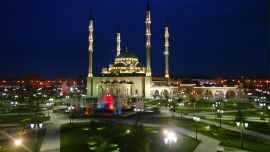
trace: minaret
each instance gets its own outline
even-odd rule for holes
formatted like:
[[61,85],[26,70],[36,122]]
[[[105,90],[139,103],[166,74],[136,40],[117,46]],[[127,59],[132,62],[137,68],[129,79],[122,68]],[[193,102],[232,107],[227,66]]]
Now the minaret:
[[92,58],[93,52],[93,20],[92,11],[90,17],[89,32],[89,40],[88,38],[89,44],[89,49],[88,47],[89,55],[89,66],[88,73],[88,77],[92,78],[93,77],[92,70],[92,65],[93,61],[92,63],[93,57]]
[[145,32],[146,38],[146,76],[151,76],[151,62],[150,57],[151,59],[150,55],[151,43],[151,30],[150,28],[151,24],[150,11],[149,0],[147,0],[146,16],[146,22],[145,20],[146,26],[146,34]]
[[121,51],[121,38],[120,31],[118,31],[117,34],[117,56],[120,55]]
[[92,58],[93,54],[93,20],[92,11],[90,16],[89,31],[89,39],[88,37],[89,45],[88,51],[89,53],[89,62],[87,83],[87,95],[89,96],[93,96],[93,75],[92,70],[93,56]]
[[165,57],[165,79],[168,80],[169,80],[169,33],[168,24],[168,20],[165,25],[165,33],[164,38],[165,36],[165,53],[164,51]]

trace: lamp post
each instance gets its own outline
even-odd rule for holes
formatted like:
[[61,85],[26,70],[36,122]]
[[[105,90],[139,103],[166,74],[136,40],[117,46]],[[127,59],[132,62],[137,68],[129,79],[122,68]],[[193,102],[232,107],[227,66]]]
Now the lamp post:
[[[168,100],[169,104],[169,108],[170,110],[171,101],[172,103],[172,98],[170,98]],[[166,107],[167,107],[167,106],[166,105]]]
[[171,145],[176,143],[177,142],[177,138],[175,134],[176,133],[174,133],[170,131],[164,130],[164,134],[165,134],[164,140],[165,144],[169,144],[171,150]]
[[248,123],[246,121],[245,123],[241,122],[236,122],[238,128],[239,127],[241,130],[241,147],[243,150],[243,132],[244,128],[247,128],[248,127]]
[[181,106],[181,119],[182,117],[182,111],[184,104],[182,101],[181,103],[179,103],[180,108]]
[[215,111],[215,118],[216,120],[216,115],[217,115],[216,111],[217,107],[217,104],[212,104],[213,107]]
[[30,125],[31,129],[35,129],[35,152],[38,152],[39,151],[37,147],[37,132],[38,128],[42,128],[43,124],[41,123],[33,123],[31,124]]
[[15,109],[18,103],[19,102],[13,101],[11,103],[10,101],[12,108],[13,106],[13,112],[15,117]]
[[68,107],[70,118],[70,123],[72,123],[73,114],[74,106],[70,106]]
[[268,117],[269,129],[269,133],[270,131],[270,105],[266,108],[268,108]]
[[193,116],[193,120],[195,121],[196,129],[196,141],[197,139],[197,125],[199,124],[196,124],[200,121],[200,117],[196,116]]
[[255,98],[254,101],[255,101],[257,105],[257,109],[259,109],[259,107],[258,107],[260,99],[259,98]]
[[[224,103],[224,108],[226,111],[226,103],[228,102],[228,98],[225,98],[223,99]],[[226,97],[226,96],[225,95],[225,97]]]
[[15,145],[18,146],[22,144],[22,140],[20,139],[15,139],[14,142]]
[[261,108],[262,106],[262,113],[261,111],[262,117],[263,119],[264,117],[264,124],[265,122],[264,111],[265,109],[264,108],[266,105],[266,103],[262,102],[260,103],[259,104]]
[[49,107],[47,107],[48,111],[48,118],[49,116],[49,111],[52,104],[53,103],[49,102],[45,104]]
[[217,110],[218,116],[220,119],[220,129],[221,127],[221,118],[224,111],[220,109]]

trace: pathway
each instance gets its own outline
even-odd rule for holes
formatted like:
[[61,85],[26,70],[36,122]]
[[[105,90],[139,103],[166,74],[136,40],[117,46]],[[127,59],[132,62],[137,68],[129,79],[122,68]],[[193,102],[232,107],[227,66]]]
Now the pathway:
[[[244,134],[246,134],[252,136],[258,137],[263,139],[270,140],[270,136],[269,135],[265,135],[265,134],[249,130],[244,130]],[[169,111],[166,109],[162,109],[162,111],[163,115],[159,115],[159,117],[164,117],[175,116],[179,117],[182,115],[174,112]],[[223,128],[233,131],[240,132],[240,129],[237,127],[232,126],[224,124],[222,124],[222,128]],[[200,123],[201,122],[217,126],[219,127],[219,123],[217,122],[210,121],[205,119],[200,119]],[[188,118],[192,119],[192,116],[188,115],[183,115],[184,118]]]
[[54,113],[50,113],[51,118],[47,127],[46,133],[41,146],[40,151],[41,152],[60,152],[60,140],[61,136],[60,134],[61,130],[61,125],[69,122],[69,119],[67,115]]

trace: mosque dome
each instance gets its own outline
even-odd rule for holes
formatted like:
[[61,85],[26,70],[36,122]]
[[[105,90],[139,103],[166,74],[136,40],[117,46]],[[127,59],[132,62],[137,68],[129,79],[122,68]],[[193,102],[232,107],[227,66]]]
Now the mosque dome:
[[135,58],[137,57],[133,54],[129,52],[122,52],[115,58]]
[[113,66],[115,67],[125,67],[127,66],[123,63],[118,63]]

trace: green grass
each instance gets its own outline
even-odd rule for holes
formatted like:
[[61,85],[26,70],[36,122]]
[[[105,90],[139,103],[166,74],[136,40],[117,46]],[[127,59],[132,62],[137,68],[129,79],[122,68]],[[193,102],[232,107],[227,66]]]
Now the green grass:
[[[242,111],[244,117],[256,117],[261,118],[262,116],[261,111],[260,110],[252,109],[254,110]],[[222,115],[226,116],[235,116],[237,112],[227,112]],[[266,117],[268,116],[266,115],[265,115]]]
[[[198,132],[221,141],[221,145],[232,147],[239,148],[240,148],[240,133],[228,130],[211,125],[199,122],[198,124]],[[269,151],[270,141],[258,138],[252,136],[244,135],[244,148],[251,151],[257,151],[259,152],[264,151]],[[171,117],[167,118],[155,118],[157,119],[152,121],[155,123],[168,124],[168,123],[173,124],[195,131],[195,127],[194,122],[192,119],[181,118],[174,118]]]
[[[169,151],[169,146],[164,144],[163,135],[162,131],[156,128],[144,127],[141,132],[140,130],[137,134],[134,126],[124,125],[102,124],[92,123],[82,123],[68,124],[62,125],[61,132],[61,151],[69,152],[78,151],[97,151],[102,149],[105,151],[119,151],[118,148],[119,148],[121,152],[135,152],[139,151],[148,152],[146,151],[160,152]],[[184,135],[179,135],[179,139],[177,144],[173,145],[171,151],[193,151],[198,146],[199,142],[192,138],[188,137]],[[127,130],[131,130],[128,134]]]
[[155,105],[166,106],[166,102],[168,105],[168,101],[165,99],[153,99],[155,100],[151,100],[145,101],[146,106],[147,105],[153,105],[151,106]]
[[225,105],[224,103],[222,108],[228,110],[237,110],[239,109],[244,110],[255,109],[254,105],[248,102],[238,102],[240,103],[234,102],[227,102]]
[[40,115],[19,115],[15,114],[17,115],[0,115],[0,124],[18,123],[22,123],[39,122],[47,121],[51,118],[46,116]]
[[[270,135],[270,126],[269,122],[258,122],[246,121],[248,122],[248,126],[247,130],[249,130],[259,132],[261,133]],[[236,122],[233,120],[222,120],[222,122],[221,120],[222,124],[230,125],[231,126],[236,126]],[[207,120],[218,122],[219,124],[219,119],[209,119]]]
[[[14,145],[14,141],[11,139],[3,139],[5,140],[0,140],[0,152],[28,152],[22,146],[18,146]],[[31,132],[20,136],[15,137],[15,139],[20,139],[22,140],[22,144],[29,149],[33,151],[35,150],[35,132]],[[43,140],[43,138],[45,134],[46,129],[42,129],[38,131],[37,145],[38,149],[39,149]]]

